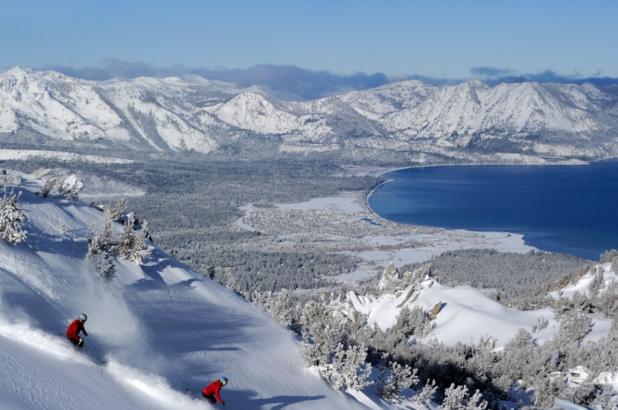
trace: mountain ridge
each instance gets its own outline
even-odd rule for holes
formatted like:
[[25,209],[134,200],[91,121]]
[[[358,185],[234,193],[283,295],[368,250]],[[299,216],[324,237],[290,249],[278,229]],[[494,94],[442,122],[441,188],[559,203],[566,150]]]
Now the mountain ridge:
[[158,78],[148,77],[99,81],[78,79],[52,71],[37,71],[15,67],[0,73],[0,140],[29,143],[28,135],[34,135],[41,142],[69,145],[73,142],[146,151],[216,153],[224,147],[245,145],[261,139],[275,143],[274,155],[291,150],[306,154],[318,151],[337,153],[367,150],[371,156],[380,159],[386,151],[405,156],[421,153],[451,158],[466,158],[473,154],[517,154],[522,156],[593,160],[618,155],[618,95],[591,84],[572,84],[525,82],[490,85],[475,80],[453,85],[431,85],[415,80],[388,83],[379,87],[305,101],[284,101],[257,87],[241,88],[233,84],[191,76]]

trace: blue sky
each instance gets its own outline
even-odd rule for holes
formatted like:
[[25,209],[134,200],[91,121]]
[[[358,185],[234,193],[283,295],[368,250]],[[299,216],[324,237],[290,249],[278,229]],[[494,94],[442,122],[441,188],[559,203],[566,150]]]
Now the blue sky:
[[565,74],[618,76],[618,0],[513,1],[368,1],[362,0],[266,1],[221,1],[93,0],[67,1],[4,0],[0,17],[0,66],[20,65],[34,67],[50,65],[81,66],[97,66],[106,58],[143,62],[159,66],[183,65],[192,67],[227,68],[245,68],[259,63],[292,64],[311,69],[326,69],[337,73],[366,72],[382,72],[395,75],[414,73],[439,77],[466,77],[471,68],[481,66],[498,67],[526,73],[549,69]]

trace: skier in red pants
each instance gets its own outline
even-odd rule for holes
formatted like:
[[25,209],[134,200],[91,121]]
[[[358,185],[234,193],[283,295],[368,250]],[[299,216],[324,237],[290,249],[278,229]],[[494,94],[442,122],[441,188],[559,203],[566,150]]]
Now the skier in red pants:
[[89,336],[85,329],[84,325],[87,320],[87,315],[83,313],[70,324],[67,330],[66,335],[69,341],[77,347],[82,347],[84,343],[84,339],[80,335],[81,331],[85,336]]
[[225,401],[221,398],[220,394],[220,390],[228,383],[228,379],[225,377],[221,377],[203,388],[202,391],[203,396],[212,404],[221,403],[219,404],[225,405]]

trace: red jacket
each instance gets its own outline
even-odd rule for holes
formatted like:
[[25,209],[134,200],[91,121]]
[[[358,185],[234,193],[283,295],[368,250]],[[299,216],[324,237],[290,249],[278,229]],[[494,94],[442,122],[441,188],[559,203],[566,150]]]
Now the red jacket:
[[204,396],[214,396],[216,399],[217,403],[223,403],[223,401],[220,395],[220,391],[223,386],[222,382],[219,380],[215,380],[210,384],[203,388],[202,392]]
[[66,333],[67,338],[71,340],[78,340],[80,332],[82,332],[86,335],[88,334],[87,333],[84,327],[84,323],[79,319],[75,319],[69,326]]

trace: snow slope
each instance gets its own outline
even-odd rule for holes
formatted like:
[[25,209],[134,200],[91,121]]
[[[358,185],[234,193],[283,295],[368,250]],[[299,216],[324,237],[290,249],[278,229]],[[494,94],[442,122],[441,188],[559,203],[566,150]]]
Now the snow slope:
[[591,296],[591,287],[597,276],[601,275],[603,279],[602,284],[600,284],[598,291],[603,292],[611,283],[618,282],[618,277],[611,262],[596,265],[594,269],[589,270],[575,281],[558,290],[550,292],[550,296],[557,298],[573,298],[578,293],[582,295]]
[[[23,409],[43,408],[48,409],[205,409],[211,407],[196,395],[201,387],[222,374],[231,380],[222,393],[230,409],[366,408],[353,398],[333,390],[304,365],[300,347],[291,334],[264,314],[262,310],[246,302],[227,289],[191,271],[155,247],[142,267],[123,260],[117,263],[117,277],[110,285],[99,282],[84,259],[90,230],[101,223],[101,212],[82,203],[52,198],[43,199],[33,194],[39,183],[21,174],[22,205],[27,217],[28,240],[15,248],[0,242],[0,392],[0,408]],[[83,352],[76,352],[64,339],[63,334],[69,321],[82,311],[90,315],[86,327],[89,333]]]
[[[354,310],[366,316],[369,325],[376,325],[385,330],[395,325],[401,309],[419,307],[428,313],[437,306],[442,306],[433,321],[431,331],[422,340],[436,339],[448,345],[454,345],[458,343],[477,344],[482,340],[494,339],[496,349],[503,346],[522,328],[532,333],[537,341],[542,343],[551,339],[557,332],[559,327],[555,317],[555,312],[550,308],[522,311],[505,306],[483,294],[480,290],[467,286],[449,287],[441,284],[429,277],[419,280],[412,279],[417,272],[401,274],[391,267],[386,271],[381,283],[383,290],[379,295],[358,295],[351,290],[347,296],[347,302],[340,307],[341,311],[349,317]],[[611,320],[595,317],[593,321],[593,328],[586,340],[595,340],[608,333],[611,326]],[[537,329],[540,322],[547,322],[546,328]],[[600,264],[597,269],[609,268]],[[578,283],[588,280],[586,275]],[[570,286],[563,290],[568,293]],[[393,277],[397,278],[389,284]]]
[[[442,304],[442,309],[433,322],[433,328],[425,339],[436,339],[448,345],[454,345],[458,343],[477,344],[484,338],[492,337],[496,343],[496,347],[504,346],[522,327],[530,332],[541,317],[552,321],[554,314],[550,308],[531,311],[520,311],[506,307],[482,294],[479,290],[465,286],[461,286],[453,288],[441,285],[432,279],[426,279],[418,289],[411,285],[398,292],[386,292],[378,297],[359,296],[352,292],[348,296],[349,304],[346,309],[353,309],[367,316],[368,325],[375,324],[385,330],[395,325],[401,309],[406,306],[410,308],[417,306],[428,312],[437,304]],[[551,336],[551,331],[556,331],[555,326],[551,326],[544,336]]]

